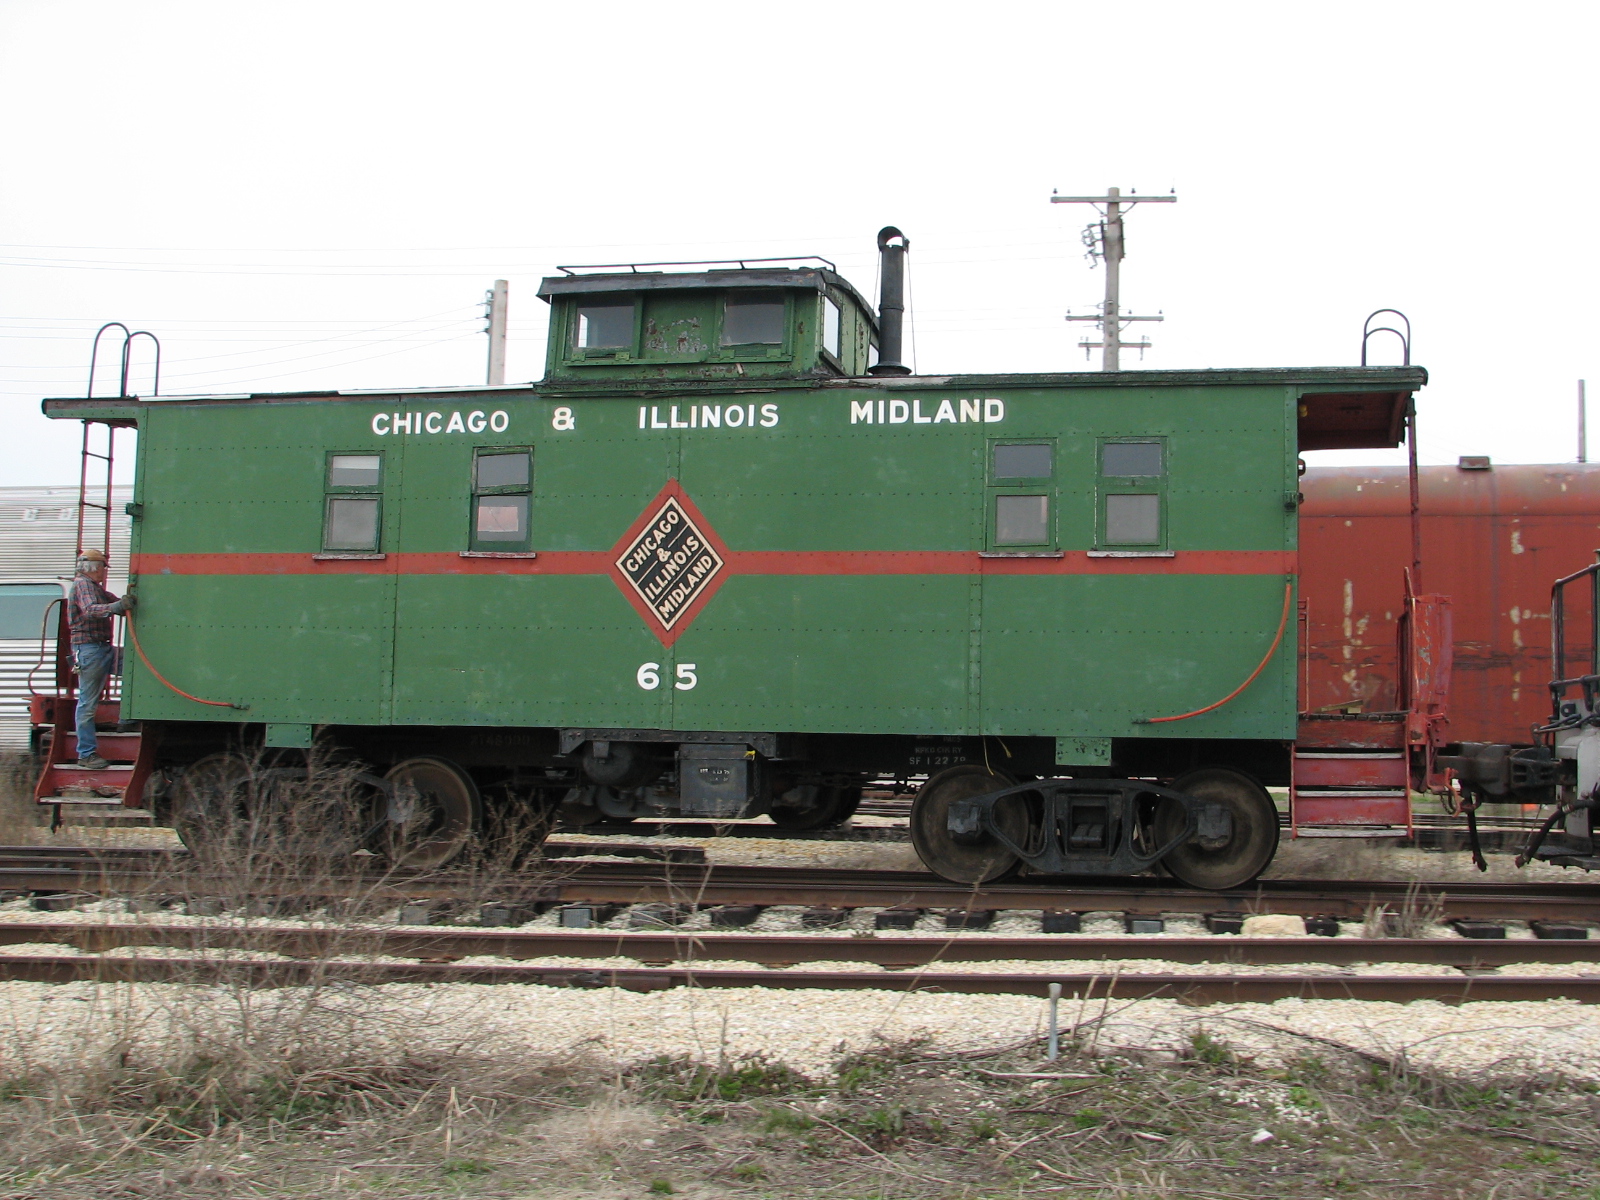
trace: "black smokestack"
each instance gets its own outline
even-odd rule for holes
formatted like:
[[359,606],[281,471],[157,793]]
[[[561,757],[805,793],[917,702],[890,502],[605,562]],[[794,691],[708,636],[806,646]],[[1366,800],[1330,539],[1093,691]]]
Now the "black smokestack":
[[910,242],[901,231],[894,227],[885,227],[876,235],[881,258],[881,283],[879,315],[879,361],[868,370],[870,375],[911,375],[911,369],[902,362],[905,301],[905,261]]

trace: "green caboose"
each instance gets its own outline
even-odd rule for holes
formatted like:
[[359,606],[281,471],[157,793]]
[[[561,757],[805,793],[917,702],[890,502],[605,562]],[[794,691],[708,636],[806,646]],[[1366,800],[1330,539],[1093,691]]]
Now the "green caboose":
[[[252,742],[287,754],[321,741],[405,780],[430,801],[411,838],[425,861],[442,861],[469,839],[487,796],[576,822],[667,814],[732,818],[765,814],[789,829],[841,821],[870,784],[922,780],[912,831],[927,865],[952,879],[992,880],[1024,861],[1037,871],[1130,873],[1157,862],[1200,885],[1227,886],[1257,874],[1276,845],[1276,815],[1263,787],[1287,783],[1298,708],[1294,620],[1299,449],[1389,443],[1423,371],[1401,368],[913,376],[901,365],[893,257],[883,320],[831,266],[801,261],[692,270],[575,271],[542,284],[552,314],[545,380],[523,386],[44,402],[50,417],[138,422],[133,562],[139,646],[171,687],[131,660],[123,700],[169,775]],[[173,688],[237,707],[203,706]]]

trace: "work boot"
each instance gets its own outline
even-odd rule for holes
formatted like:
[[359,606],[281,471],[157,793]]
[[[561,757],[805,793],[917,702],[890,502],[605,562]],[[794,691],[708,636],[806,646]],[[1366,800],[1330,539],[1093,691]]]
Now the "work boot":
[[79,769],[92,770],[103,770],[108,768],[111,764],[105,759],[96,754],[92,754],[78,759],[76,764]]

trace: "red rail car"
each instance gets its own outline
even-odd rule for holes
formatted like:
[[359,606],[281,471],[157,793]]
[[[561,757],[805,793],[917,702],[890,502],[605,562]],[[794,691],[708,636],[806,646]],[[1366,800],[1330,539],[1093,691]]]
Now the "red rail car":
[[[1449,596],[1453,609],[1454,672],[1449,698],[1448,740],[1527,743],[1531,727],[1549,720],[1551,582],[1594,561],[1600,542],[1600,464],[1492,465],[1488,459],[1466,458],[1458,466],[1421,468],[1420,489],[1423,577],[1417,590]],[[1304,687],[1302,709],[1308,712],[1381,712],[1399,709],[1396,619],[1404,608],[1404,573],[1411,560],[1408,475],[1405,466],[1311,468],[1304,474],[1300,548]],[[1587,661],[1592,623],[1572,614],[1568,651],[1573,660]]]

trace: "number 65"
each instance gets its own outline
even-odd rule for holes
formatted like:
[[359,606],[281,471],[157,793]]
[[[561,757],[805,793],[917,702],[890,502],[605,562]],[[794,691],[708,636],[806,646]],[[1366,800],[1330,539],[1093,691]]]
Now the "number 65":
[[[661,681],[659,673],[662,665],[652,661],[641,665],[636,674],[636,681],[642,690],[656,690],[660,685]],[[677,690],[689,691],[697,685],[696,664],[692,663],[678,664],[675,671],[676,681],[673,686]]]

